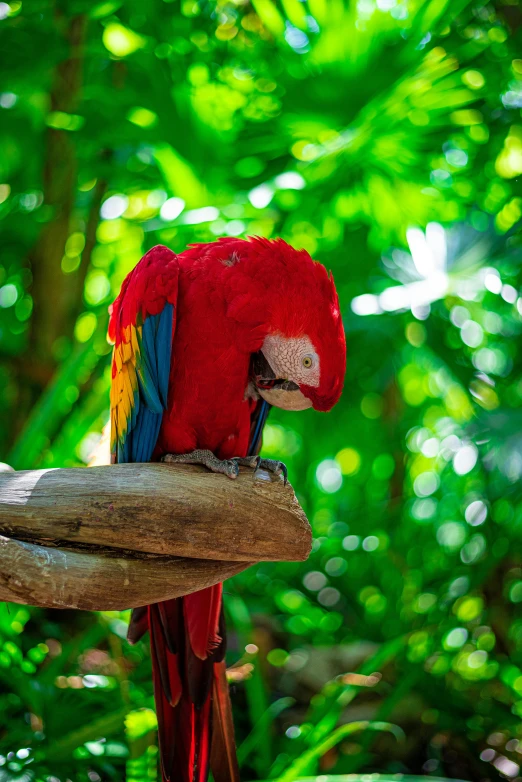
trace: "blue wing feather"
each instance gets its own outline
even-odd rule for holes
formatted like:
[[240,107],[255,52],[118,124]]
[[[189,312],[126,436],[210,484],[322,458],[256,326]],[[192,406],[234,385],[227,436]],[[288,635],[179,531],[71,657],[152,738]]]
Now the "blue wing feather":
[[156,326],[159,315],[147,317],[143,323],[142,336],[142,341],[144,350],[143,357],[155,389],[157,389],[157,364],[155,338],[156,334]]
[[168,389],[173,332],[173,320],[174,306],[168,302],[160,314],[148,316],[143,323],[140,344],[140,363],[136,370],[138,381],[138,391],[132,411],[130,426],[123,443],[118,443],[117,463],[132,462],[148,462],[152,457],[160,430],[162,418],[167,405]]
[[[154,315],[146,318],[143,324],[142,335],[142,361],[137,371],[141,391],[148,407],[156,413],[162,414],[164,409],[159,393],[157,373],[158,360],[163,362],[168,354],[167,365],[170,369],[170,355],[171,339],[165,341],[161,344],[157,344],[155,337],[156,322],[161,315]],[[172,318],[170,324],[172,334]]]
[[158,436],[162,418],[162,415],[154,413],[144,406],[140,411],[137,427],[131,434],[132,439],[131,458],[131,462],[143,462],[150,461]]
[[260,449],[262,432],[270,411],[271,405],[263,399],[256,408],[253,417],[253,428],[251,432],[250,441],[247,455],[257,455]]
[[158,386],[158,391],[163,407],[167,406],[168,389],[170,369],[169,362],[160,361],[160,357],[165,345],[169,345],[169,355],[171,349],[172,339],[173,305],[167,304],[160,316],[157,326],[156,341],[157,372]]

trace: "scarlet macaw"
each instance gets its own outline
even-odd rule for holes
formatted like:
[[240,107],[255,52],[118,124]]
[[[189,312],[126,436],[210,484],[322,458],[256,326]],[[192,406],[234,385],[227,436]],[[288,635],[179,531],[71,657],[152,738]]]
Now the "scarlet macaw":
[[[241,463],[256,464],[264,424],[271,405],[291,410],[314,409],[326,412],[340,399],[346,360],[345,338],[333,278],[303,250],[297,251],[281,240],[224,238],[213,243],[194,245],[179,255],[160,245],[150,250],[126,278],[111,311],[109,337],[114,343],[111,395],[111,449],[113,462],[143,462],[155,460],[199,462],[234,479]],[[224,659],[225,635],[222,608],[222,584],[186,596],[134,611],[128,634],[133,643],[149,629],[163,782],[206,782],[210,764],[216,782],[235,782],[238,777]],[[275,472],[286,471],[282,463],[266,461],[263,465]]]

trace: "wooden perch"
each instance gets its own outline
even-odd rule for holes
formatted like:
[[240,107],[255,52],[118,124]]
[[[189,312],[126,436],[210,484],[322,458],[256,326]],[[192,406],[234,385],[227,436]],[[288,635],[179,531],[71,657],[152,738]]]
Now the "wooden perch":
[[283,560],[298,561],[306,559],[311,549],[311,529],[290,485],[284,485],[282,479],[244,469],[235,482],[196,466],[155,464],[114,465],[91,468],[0,473],[0,599],[45,607],[115,610],[153,603],[192,592],[222,581],[261,560]]

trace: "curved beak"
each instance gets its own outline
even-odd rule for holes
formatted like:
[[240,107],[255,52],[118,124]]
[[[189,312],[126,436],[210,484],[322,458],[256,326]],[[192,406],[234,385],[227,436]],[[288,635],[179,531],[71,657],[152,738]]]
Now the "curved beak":
[[283,378],[278,378],[263,353],[260,351],[252,356],[252,379],[260,396],[272,405],[284,409],[296,411],[307,409],[312,406],[312,402],[304,396],[296,382]]

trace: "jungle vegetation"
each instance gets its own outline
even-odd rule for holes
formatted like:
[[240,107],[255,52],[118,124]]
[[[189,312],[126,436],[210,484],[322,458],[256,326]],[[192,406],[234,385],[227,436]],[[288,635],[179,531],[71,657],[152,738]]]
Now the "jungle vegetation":
[[[157,242],[180,252],[189,243],[224,236],[281,236],[334,270],[349,346],[344,396],[333,413],[270,414],[263,454],[283,459],[314,528],[314,552],[305,564],[258,564],[225,584],[236,733],[243,780],[391,780],[405,775],[481,780],[522,779],[522,281],[521,226],[522,208],[522,13],[515,0],[158,0],[12,0],[0,3],[3,78],[0,96],[0,458],[17,470],[85,465],[108,419],[110,348],[106,341],[107,309],[129,269]],[[0,782],[140,782],[157,779],[157,751],[148,644],[126,644],[128,612],[91,614],[0,604]]]

